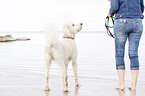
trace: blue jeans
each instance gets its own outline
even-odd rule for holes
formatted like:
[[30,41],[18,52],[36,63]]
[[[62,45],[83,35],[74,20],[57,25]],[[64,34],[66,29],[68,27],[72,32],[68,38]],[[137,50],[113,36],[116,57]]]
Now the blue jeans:
[[123,19],[116,19],[114,24],[114,28],[115,42],[115,49],[116,65],[116,69],[119,70],[125,70],[125,65],[124,58],[125,46],[127,38],[129,42],[129,47],[128,49],[130,50],[128,50],[130,62],[131,63],[130,66],[131,70],[139,70],[139,66],[138,53],[139,42],[143,31],[143,28],[142,19],[138,18],[127,18]]

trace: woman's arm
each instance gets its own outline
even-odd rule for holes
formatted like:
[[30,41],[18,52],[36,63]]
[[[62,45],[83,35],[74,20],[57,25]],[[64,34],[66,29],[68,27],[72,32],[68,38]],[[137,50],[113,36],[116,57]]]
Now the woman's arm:
[[111,7],[109,13],[112,17],[118,10],[119,8],[119,0],[111,0]]
[[144,4],[143,0],[141,0],[140,4],[141,6],[141,10],[143,14],[144,11]]

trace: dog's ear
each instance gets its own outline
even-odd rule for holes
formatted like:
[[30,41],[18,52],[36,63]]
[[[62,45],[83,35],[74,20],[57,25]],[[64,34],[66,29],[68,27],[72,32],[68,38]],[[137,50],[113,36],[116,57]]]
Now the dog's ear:
[[71,31],[70,33],[70,29],[68,25],[64,25],[63,30],[63,35],[66,36],[72,36]]
[[69,33],[70,29],[69,31],[69,26],[65,25],[63,28],[63,32],[65,33]]

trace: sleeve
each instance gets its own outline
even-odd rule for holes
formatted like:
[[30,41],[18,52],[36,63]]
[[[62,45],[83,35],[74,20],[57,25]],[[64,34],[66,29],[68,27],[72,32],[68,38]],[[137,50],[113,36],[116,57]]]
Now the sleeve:
[[112,16],[118,11],[119,7],[119,0],[111,0],[111,7],[109,11],[110,15]]
[[140,4],[141,6],[141,10],[143,14],[144,11],[144,2],[145,1],[141,0]]

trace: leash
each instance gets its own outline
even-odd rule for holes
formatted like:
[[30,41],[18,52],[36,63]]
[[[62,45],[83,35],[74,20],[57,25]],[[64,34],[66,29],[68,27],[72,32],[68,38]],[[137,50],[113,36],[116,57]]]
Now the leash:
[[[107,30],[107,34],[113,38],[114,38],[114,34],[111,33],[110,28],[113,28],[115,26],[109,26],[109,17],[107,15],[105,22],[105,26]],[[113,25],[114,25],[114,19],[115,18],[111,17]]]

